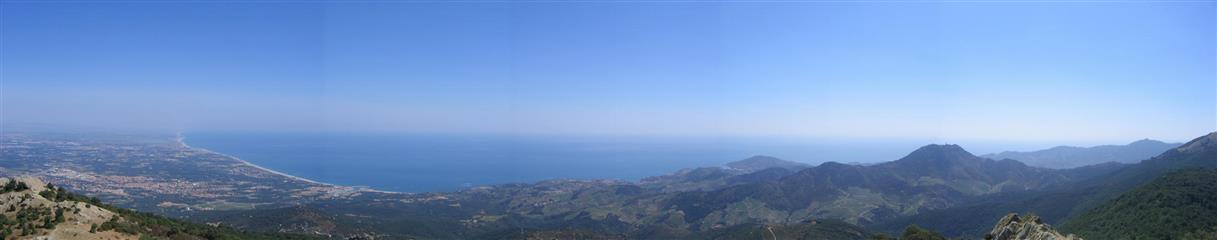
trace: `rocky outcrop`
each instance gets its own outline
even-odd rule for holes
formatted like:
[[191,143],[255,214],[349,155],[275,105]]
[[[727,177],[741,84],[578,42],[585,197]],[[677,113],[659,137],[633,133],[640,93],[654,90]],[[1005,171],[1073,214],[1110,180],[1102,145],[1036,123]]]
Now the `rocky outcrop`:
[[1021,217],[1017,214],[1011,213],[1001,219],[985,237],[986,240],[1083,240],[1073,235],[1063,235],[1050,227],[1049,225],[1042,223],[1040,218],[1036,216]]

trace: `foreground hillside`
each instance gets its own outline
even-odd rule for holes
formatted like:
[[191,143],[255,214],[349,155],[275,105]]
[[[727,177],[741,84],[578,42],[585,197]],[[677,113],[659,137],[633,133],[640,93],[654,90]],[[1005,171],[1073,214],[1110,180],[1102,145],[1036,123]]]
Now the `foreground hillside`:
[[1207,168],[1181,170],[1164,175],[1147,184],[1136,188],[1105,204],[1068,221],[1062,227],[1091,239],[1178,239],[1190,233],[1208,230],[1217,226],[1217,169]]
[[1055,230],[1050,226],[1042,221],[1038,216],[1021,216],[1017,214],[1011,213],[1000,219],[996,225],[984,237],[985,240],[1083,240],[1072,234],[1065,235]]
[[700,233],[690,237],[696,239],[780,239],[833,240],[870,239],[880,237],[860,227],[840,221],[827,220],[825,221],[810,221],[803,223],[787,225],[744,224]]
[[0,223],[0,234],[5,239],[161,239],[314,239],[314,237],[290,234],[265,234],[244,232],[228,228],[190,223],[113,207],[101,203],[94,199],[75,194],[31,178],[13,179],[5,178],[0,180],[4,185],[0,195],[0,209],[4,209]]
[[101,208],[88,203],[79,201],[85,199],[64,193],[59,189],[49,189],[39,181],[31,179],[16,180],[12,179],[0,179],[4,186],[0,194],[0,209],[4,209],[3,216],[0,220],[0,234],[5,239],[32,239],[42,237],[47,237],[55,239],[138,239],[139,235],[122,233],[111,229],[99,229],[99,226],[113,227],[108,223],[110,219],[116,219],[117,214],[107,209]]

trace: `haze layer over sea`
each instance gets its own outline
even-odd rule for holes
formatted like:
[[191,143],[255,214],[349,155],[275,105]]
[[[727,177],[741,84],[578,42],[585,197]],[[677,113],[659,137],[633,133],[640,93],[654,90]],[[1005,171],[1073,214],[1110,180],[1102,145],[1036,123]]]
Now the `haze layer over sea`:
[[[184,134],[189,145],[231,155],[261,166],[288,174],[322,182],[354,186],[368,186],[379,190],[413,192],[450,191],[473,186],[508,183],[529,183],[550,179],[611,179],[635,181],[645,177],[665,174],[684,168],[715,166],[757,155],[768,155],[788,160],[816,164],[829,161],[848,163],[869,163],[895,160],[920,146],[934,142],[926,140],[896,140],[822,139],[812,140],[709,137],[594,137],[487,135],[280,133],[227,133],[202,132]],[[989,143],[979,151],[964,145],[976,155],[1003,150],[1025,150],[1049,146],[1045,144],[1004,145],[1005,149]]]

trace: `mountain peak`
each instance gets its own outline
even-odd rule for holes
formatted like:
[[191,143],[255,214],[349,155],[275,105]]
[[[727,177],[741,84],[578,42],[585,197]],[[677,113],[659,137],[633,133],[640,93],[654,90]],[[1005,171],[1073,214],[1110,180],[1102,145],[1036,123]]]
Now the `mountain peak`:
[[929,144],[919,148],[918,150],[937,150],[964,151],[964,149],[958,145],[954,144]]
[[1161,141],[1150,139],[1146,139],[1138,140],[1130,143],[1127,145],[1163,145],[1168,143],[1166,143]]
[[757,155],[750,157],[743,160],[735,161],[738,162],[744,162],[757,161],[774,162],[785,161],[778,158],[770,156],[762,155]]
[[958,145],[954,144],[931,144],[919,148],[913,152],[908,155],[911,156],[968,156],[970,157],[975,156]]
[[906,156],[896,161],[897,162],[922,163],[928,163],[932,162],[939,163],[943,163],[958,162],[959,160],[977,158],[976,156],[965,150],[958,145],[952,144],[931,144],[919,148]]

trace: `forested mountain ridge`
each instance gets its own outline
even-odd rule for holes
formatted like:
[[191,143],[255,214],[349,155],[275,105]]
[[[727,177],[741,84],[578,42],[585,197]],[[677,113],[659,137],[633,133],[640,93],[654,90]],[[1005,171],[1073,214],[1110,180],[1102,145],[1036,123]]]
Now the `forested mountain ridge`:
[[[975,197],[1002,192],[1044,188],[1078,180],[1058,170],[1030,167],[1013,160],[994,160],[977,157],[957,145],[927,145],[895,161],[869,166],[850,165],[830,162],[789,175],[777,180],[740,185],[712,191],[683,192],[668,200],[669,205],[673,205],[685,214],[686,219],[695,219],[694,225],[708,222],[728,225],[737,224],[738,219],[750,219],[745,215],[766,212],[784,217],[768,219],[777,222],[795,222],[807,219],[822,218],[844,219],[848,222],[865,225],[895,217],[912,215],[922,211],[946,208],[966,202]],[[725,210],[749,205],[749,211],[744,212]]]
[[1178,239],[1190,233],[1206,230],[1217,226],[1217,169],[1209,168],[1196,168],[1176,171],[1159,177],[1148,183],[1121,195],[1117,198],[1065,222],[1062,227],[1090,239]]
[[1037,190],[1005,193],[988,196],[966,204],[950,208],[930,211],[915,215],[896,218],[871,226],[879,230],[893,231],[911,223],[942,231],[945,235],[978,237],[990,227],[982,222],[998,218],[1010,212],[1031,212],[1037,214],[1046,223],[1058,225],[1067,220],[1108,202],[1115,198],[1164,174],[1178,170],[1202,167],[1212,168],[1217,167],[1217,131],[1197,138],[1179,147],[1166,151],[1155,157],[1133,164],[1113,167],[1100,167],[1100,174],[1085,174],[1093,177],[1068,184]]

